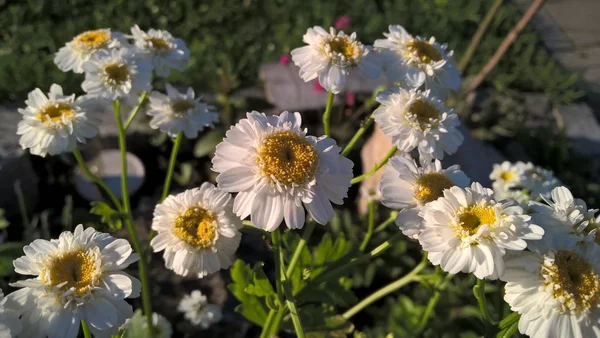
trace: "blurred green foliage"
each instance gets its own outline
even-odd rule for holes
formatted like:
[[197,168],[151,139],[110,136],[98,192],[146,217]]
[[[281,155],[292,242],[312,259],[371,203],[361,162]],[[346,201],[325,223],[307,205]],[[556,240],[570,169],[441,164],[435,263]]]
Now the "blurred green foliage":
[[[53,83],[63,84],[69,92],[80,92],[81,77],[60,72],[53,63],[53,55],[62,46],[80,32],[96,28],[107,27],[128,33],[131,26],[138,23],[144,30],[151,27],[169,30],[186,41],[192,53],[191,65],[183,74],[173,74],[169,81],[226,94],[237,88],[257,85],[259,64],[278,60],[279,56],[302,44],[301,39],[307,28],[314,25],[331,26],[338,15],[348,15],[352,19],[351,30],[357,32],[361,40],[369,44],[381,37],[389,24],[402,24],[413,34],[436,37],[438,41],[445,42],[461,56],[492,0],[355,0],[350,7],[347,1],[297,0],[162,1],[158,0],[136,1],[112,0],[102,1],[74,0],[0,0],[0,100],[22,100],[32,88],[39,87],[46,89]],[[487,80],[497,88],[510,88],[546,92],[557,102],[568,102],[577,96],[573,88],[574,79],[559,68],[540,45],[539,39],[530,29],[526,29]],[[467,75],[475,73],[482,67],[520,16],[518,9],[507,1],[499,11],[467,71]]]

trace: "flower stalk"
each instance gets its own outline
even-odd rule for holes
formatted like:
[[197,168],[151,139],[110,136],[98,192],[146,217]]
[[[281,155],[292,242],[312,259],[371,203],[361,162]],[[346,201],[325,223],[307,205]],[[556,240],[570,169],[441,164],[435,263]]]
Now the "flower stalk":
[[329,92],[325,111],[323,115],[323,123],[324,131],[325,135],[329,137],[331,136],[330,129],[330,120],[332,107],[335,94],[333,92]]
[[[129,199],[127,166],[126,149],[126,138],[125,131],[120,112],[120,102],[116,99],[113,103],[113,108],[119,133],[118,138],[121,157],[121,174],[122,210],[127,216],[124,220],[128,231],[133,248],[140,256],[138,263],[139,275],[142,286],[142,295],[143,311],[147,321],[148,328],[152,328],[152,307],[151,302],[149,281],[147,267],[147,262],[139,241],[132,219],[133,219]],[[150,337],[154,335],[152,330],[150,330]]]

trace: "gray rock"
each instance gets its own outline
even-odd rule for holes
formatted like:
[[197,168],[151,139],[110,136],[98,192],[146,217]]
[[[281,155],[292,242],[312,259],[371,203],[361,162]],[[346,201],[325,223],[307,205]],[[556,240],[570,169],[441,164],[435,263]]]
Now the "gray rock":
[[600,155],[600,125],[596,119],[592,110],[587,104],[574,104],[560,107],[558,111],[564,122],[566,133],[570,143],[574,150],[584,155],[591,156],[596,156]]
[[[308,82],[304,82],[300,77],[298,71],[298,67],[292,64],[285,65],[281,64],[267,64],[261,66],[259,76],[264,82],[265,92],[265,96],[268,102],[278,107],[282,110],[299,111],[318,109],[325,107],[327,99],[328,93],[324,91],[319,91],[315,90],[315,80]],[[382,77],[376,80],[370,79],[361,74],[360,71],[354,71],[348,78],[346,90],[358,93],[371,93],[380,85],[392,86],[391,82],[387,81]],[[334,104],[340,104],[342,96],[336,95]]]
[[456,153],[450,156],[445,155],[443,162],[444,168],[453,165],[458,164],[465,173],[470,178],[472,182],[479,182],[485,187],[491,187],[491,182],[489,175],[493,169],[493,165],[502,162],[506,159],[497,149],[483,141],[473,137],[462,125],[460,129],[464,137],[464,141]]

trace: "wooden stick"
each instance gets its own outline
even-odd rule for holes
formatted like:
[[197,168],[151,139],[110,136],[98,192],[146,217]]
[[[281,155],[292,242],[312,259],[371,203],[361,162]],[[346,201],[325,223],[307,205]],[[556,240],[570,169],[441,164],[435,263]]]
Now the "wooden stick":
[[459,70],[462,74],[469,64],[474,53],[478,47],[482,39],[493,19],[497,11],[502,4],[503,0],[495,0],[488,10],[484,18],[480,24],[476,32],[472,38],[467,49],[463,55],[458,66]]
[[492,57],[477,76],[473,80],[470,84],[466,92],[469,93],[473,91],[479,87],[487,76],[496,66],[501,58],[506,52],[510,46],[516,39],[521,32],[527,25],[546,0],[534,0],[534,1],[516,25],[511,30],[507,35]]

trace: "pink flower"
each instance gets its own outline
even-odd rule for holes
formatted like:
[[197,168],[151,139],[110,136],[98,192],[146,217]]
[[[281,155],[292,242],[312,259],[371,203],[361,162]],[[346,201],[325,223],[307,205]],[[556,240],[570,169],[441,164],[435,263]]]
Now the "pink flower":
[[350,106],[354,106],[355,104],[355,93],[351,91],[350,91],[346,93],[345,97],[346,105]]
[[285,54],[280,56],[279,61],[278,63],[281,64],[286,65],[290,63],[291,59],[291,57],[287,54]]
[[318,80],[317,79],[314,83],[313,88],[314,92],[318,93],[325,92],[325,89],[323,88]]
[[336,17],[334,25],[336,29],[341,30],[349,28],[351,24],[351,19],[349,16],[345,15]]

